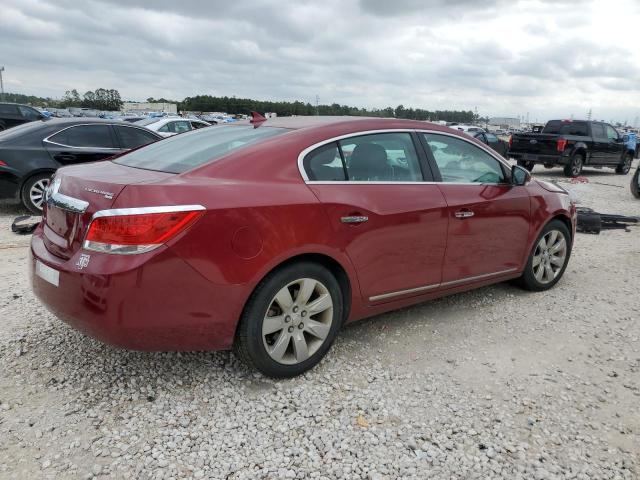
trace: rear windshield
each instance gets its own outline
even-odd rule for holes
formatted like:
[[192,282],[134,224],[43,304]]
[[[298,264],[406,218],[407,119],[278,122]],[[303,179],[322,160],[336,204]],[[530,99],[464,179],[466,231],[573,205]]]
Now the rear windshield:
[[44,123],[49,120],[40,120],[26,123],[0,132],[0,142],[9,140],[29,133],[33,131],[37,130],[42,127]]
[[588,136],[588,130],[586,122],[563,121],[549,121],[543,129],[542,133],[557,134],[571,135],[584,136]]
[[217,159],[230,152],[280,134],[287,132],[287,129],[267,127],[257,128],[250,126],[218,126],[213,128],[201,129],[177,135],[154,143],[120,157],[114,162],[122,165],[144,169],[174,173],[181,173]]

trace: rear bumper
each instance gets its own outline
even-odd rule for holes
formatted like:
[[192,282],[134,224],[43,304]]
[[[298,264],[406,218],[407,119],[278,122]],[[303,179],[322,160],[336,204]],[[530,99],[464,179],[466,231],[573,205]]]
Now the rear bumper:
[[529,154],[522,152],[517,152],[507,151],[507,157],[519,161],[523,161],[544,164],[565,165],[569,163],[569,159],[570,157],[559,154],[557,155],[535,154]]
[[[32,238],[29,272],[34,292],[43,304],[61,319],[76,329],[103,342],[129,349],[161,351],[217,350],[230,348],[233,343],[236,326],[245,297],[245,285],[217,285],[204,278],[187,263],[167,248],[141,256],[120,256],[80,251],[68,260],[58,258],[47,251],[42,240],[42,228],[38,227]],[[41,262],[59,272],[58,287],[35,274],[35,261]],[[81,253],[90,254],[89,264],[81,270],[76,264]]]

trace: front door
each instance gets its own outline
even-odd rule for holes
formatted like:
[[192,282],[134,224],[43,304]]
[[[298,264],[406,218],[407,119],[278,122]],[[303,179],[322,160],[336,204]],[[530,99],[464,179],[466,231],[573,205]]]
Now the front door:
[[443,287],[515,272],[521,267],[528,241],[530,220],[530,199],[526,187],[510,185],[507,181],[507,170],[497,159],[476,145],[460,138],[448,135],[426,133],[422,135],[434,166],[441,178],[438,185],[443,194],[448,206],[449,225],[442,281]]
[[624,144],[622,140],[622,136],[610,125],[606,124],[605,127],[608,141],[607,156],[607,164],[619,164],[621,161],[624,148]]
[[421,164],[412,134],[408,132],[392,132],[351,137],[321,147],[305,156],[304,167],[309,178],[308,185],[323,204],[338,242],[347,253],[356,269],[363,297],[368,302],[384,302],[407,296],[422,294],[437,288],[441,280],[442,261],[445,253],[448,218],[445,200],[437,185],[424,182],[423,169],[427,165]]

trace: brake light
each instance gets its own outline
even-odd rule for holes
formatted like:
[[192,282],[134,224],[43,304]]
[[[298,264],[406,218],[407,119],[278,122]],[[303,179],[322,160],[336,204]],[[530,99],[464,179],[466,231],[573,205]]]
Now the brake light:
[[4,161],[0,160],[0,166],[7,166],[7,165]]
[[567,144],[567,139],[564,139],[562,138],[557,140],[557,150],[558,152],[562,152],[564,151]]
[[195,223],[204,213],[204,207],[198,206],[187,206],[183,207],[155,207],[107,210],[96,213],[90,225],[83,245],[85,249],[106,253],[125,254],[134,254],[148,252],[160,246]]
[[511,135],[510,134],[509,139],[508,143],[510,149],[511,148],[513,144],[513,135]]

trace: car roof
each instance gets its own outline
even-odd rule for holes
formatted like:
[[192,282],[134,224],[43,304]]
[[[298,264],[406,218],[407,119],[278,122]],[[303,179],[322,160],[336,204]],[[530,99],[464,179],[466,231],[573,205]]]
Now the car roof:
[[[339,126],[349,130],[354,129],[366,130],[387,129],[429,129],[447,131],[451,130],[447,127],[426,121],[403,119],[376,117],[352,116],[294,116],[292,117],[274,117],[257,124],[259,126],[282,128],[297,130]],[[228,124],[229,126],[240,125],[257,125],[245,120],[241,120]]]

